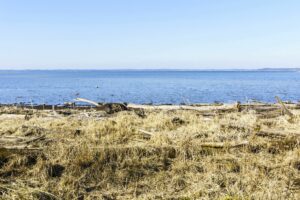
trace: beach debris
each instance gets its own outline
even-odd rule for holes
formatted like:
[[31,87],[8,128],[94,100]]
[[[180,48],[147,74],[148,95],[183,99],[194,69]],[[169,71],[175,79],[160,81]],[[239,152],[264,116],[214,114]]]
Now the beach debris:
[[257,136],[265,137],[280,138],[290,137],[292,136],[296,137],[300,137],[300,133],[294,132],[284,133],[281,131],[271,130],[273,131],[260,131],[255,134]]
[[136,108],[138,109],[133,109],[136,115],[137,115],[142,118],[145,118],[146,116],[144,109],[142,109]]
[[227,142],[229,143],[225,142],[205,142],[200,144],[201,147],[204,148],[234,148],[241,147],[245,146],[249,144],[249,141],[243,141],[241,142]]
[[78,98],[74,99],[75,101],[88,103],[93,105],[97,107],[101,105],[100,104],[94,101],[83,98]]
[[64,105],[66,107],[73,107],[71,108],[75,107],[75,102],[64,102],[63,106]]
[[37,126],[33,126],[23,125],[19,128],[20,130],[23,134],[25,136],[33,136],[33,135],[37,136],[41,136],[41,135],[46,133],[48,130],[44,128]]
[[144,138],[146,139],[150,139],[154,134],[154,133],[140,129],[137,130],[141,133],[142,133]]
[[33,145],[30,144],[39,140],[43,140],[45,139],[45,135],[41,135],[43,136],[32,137],[28,137],[10,136],[2,136],[0,139],[0,150],[41,150],[41,148],[37,147],[36,147]]
[[101,106],[100,105],[100,109],[103,109],[106,113],[111,114],[122,111],[127,110],[128,110],[127,106],[125,104],[121,103],[107,103],[105,104]]
[[[208,192],[213,185],[213,192],[202,197],[209,199],[223,198],[219,194],[234,187],[237,181],[249,176],[250,179],[240,183],[243,190],[237,192],[243,193],[245,188],[250,187],[246,192],[253,193],[253,199],[263,197],[262,190],[270,190],[278,199],[286,190],[288,194],[285,199],[292,197],[293,189],[299,190],[300,184],[297,175],[300,171],[299,152],[300,121],[296,117],[293,124],[287,123],[284,117],[280,116],[279,104],[241,104],[242,109],[250,112],[238,112],[234,104],[225,104],[221,106],[204,105],[184,107],[173,105],[148,106],[145,110],[141,104],[133,108],[124,104],[130,111],[122,112],[110,115],[104,112],[105,104],[99,104],[99,106],[79,105],[74,108],[61,107],[57,104],[55,110],[62,118],[48,117],[53,115],[51,106],[47,106],[45,110],[29,110],[23,107],[15,108],[0,107],[0,180],[0,199],[12,199],[20,196],[24,199],[91,199],[106,193],[116,199],[144,198],[144,194],[151,198],[156,199],[158,193],[165,194],[165,198],[173,198],[175,193],[176,197],[185,195],[195,188]],[[296,110],[295,105],[285,105],[295,116],[299,114],[300,110]],[[254,190],[257,178],[263,183],[258,190]],[[138,117],[135,110],[141,110],[141,116],[146,111],[147,117]],[[29,121],[25,120],[25,114],[34,116]],[[276,187],[269,187],[270,182],[274,183]],[[165,188],[166,182],[171,185]],[[192,199],[199,197],[187,196]]]
[[97,110],[104,110],[106,113],[111,114],[122,111],[127,110],[127,106],[123,103],[107,103],[103,105],[100,104],[94,101],[83,98],[76,98],[75,101],[83,102],[91,104],[95,106],[96,106]]

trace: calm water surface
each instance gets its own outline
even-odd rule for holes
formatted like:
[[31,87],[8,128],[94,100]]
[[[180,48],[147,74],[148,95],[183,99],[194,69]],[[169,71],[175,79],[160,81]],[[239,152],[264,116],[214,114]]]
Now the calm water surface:
[[274,96],[277,95],[286,100],[296,101],[300,100],[300,73],[295,71],[126,71],[76,70],[32,71],[0,71],[0,103],[11,103],[60,104],[71,101],[77,97],[81,97],[91,99],[100,102],[120,102],[143,103],[152,103],[156,104],[171,103],[175,104],[186,103],[209,103],[217,101],[223,102],[246,101],[252,99],[269,102],[274,102]]

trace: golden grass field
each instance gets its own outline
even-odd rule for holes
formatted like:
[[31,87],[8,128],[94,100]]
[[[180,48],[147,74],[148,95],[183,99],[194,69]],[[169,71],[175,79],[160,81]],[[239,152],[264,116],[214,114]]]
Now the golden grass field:
[[38,199],[42,200],[59,199],[102,199],[106,200],[121,199],[179,199],[183,200],[198,199],[300,199],[300,106],[295,104],[286,104],[293,116],[284,115],[278,104],[246,104],[236,109],[234,105],[220,106],[194,105],[195,109],[187,109],[179,106],[174,109],[170,106],[160,107],[151,106],[131,109],[110,114],[94,108],[45,110],[7,106],[0,107],[0,199]]

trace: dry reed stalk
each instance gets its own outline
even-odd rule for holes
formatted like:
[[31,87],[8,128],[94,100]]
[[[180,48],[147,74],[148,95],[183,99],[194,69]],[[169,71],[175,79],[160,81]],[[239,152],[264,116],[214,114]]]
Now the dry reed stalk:
[[289,111],[282,101],[277,95],[276,97],[275,97],[277,101],[281,106],[281,108],[284,114],[288,114],[287,115],[292,118],[294,117],[293,113]]

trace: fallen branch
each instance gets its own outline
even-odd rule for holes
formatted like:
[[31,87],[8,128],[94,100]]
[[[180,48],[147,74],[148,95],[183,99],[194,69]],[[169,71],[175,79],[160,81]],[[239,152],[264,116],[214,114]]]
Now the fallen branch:
[[45,137],[45,135],[43,135],[38,137],[32,138],[30,139],[22,142],[19,144],[27,144],[38,140],[46,138]]
[[271,131],[273,132],[267,131],[260,131],[255,134],[256,136],[267,137],[276,137],[283,138],[291,136],[295,136],[300,137],[300,133],[284,133],[277,131]]
[[242,147],[247,145],[250,143],[247,141],[242,141],[244,142],[236,143],[229,143],[217,142],[213,142],[201,143],[200,146],[204,148],[225,148],[225,147],[229,148],[233,148]]

